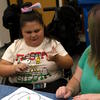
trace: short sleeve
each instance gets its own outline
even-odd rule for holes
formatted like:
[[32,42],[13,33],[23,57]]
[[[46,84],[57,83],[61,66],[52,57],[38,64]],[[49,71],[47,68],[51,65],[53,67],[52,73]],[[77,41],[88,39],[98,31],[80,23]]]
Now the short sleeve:
[[83,53],[78,63],[78,65],[82,70],[84,67],[84,65],[87,58],[88,60],[88,55],[90,50],[90,46],[88,46]]
[[56,50],[59,55],[64,56],[68,54],[68,53],[64,48],[60,42],[56,41]]
[[2,57],[2,59],[10,62],[13,63],[14,57],[14,52],[15,48],[14,50],[15,44],[16,43],[12,43],[6,50],[4,53]]

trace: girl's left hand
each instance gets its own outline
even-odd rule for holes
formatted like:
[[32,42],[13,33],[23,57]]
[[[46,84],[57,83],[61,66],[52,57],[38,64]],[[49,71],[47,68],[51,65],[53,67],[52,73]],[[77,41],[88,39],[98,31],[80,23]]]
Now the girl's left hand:
[[59,55],[57,54],[55,55],[48,55],[48,56],[47,60],[50,61],[56,61],[57,56]]
[[58,54],[55,47],[52,47],[52,50],[46,54],[48,54],[47,60],[50,61],[56,61],[57,56]]
[[80,95],[73,97],[73,99],[71,100],[100,100],[100,94],[83,94],[81,95]]

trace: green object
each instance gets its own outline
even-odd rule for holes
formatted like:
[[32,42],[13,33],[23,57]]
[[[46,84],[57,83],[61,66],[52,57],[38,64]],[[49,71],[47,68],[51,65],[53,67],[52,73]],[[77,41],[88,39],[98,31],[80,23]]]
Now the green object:
[[39,81],[38,80],[39,75],[38,77],[38,75],[34,75],[33,78],[33,82]]
[[40,76],[40,80],[41,80],[45,79],[42,77],[44,76],[41,72]]
[[82,75],[80,83],[81,88],[81,92],[82,94],[93,93],[100,93],[100,80],[97,79],[97,76],[95,76],[94,71],[94,66],[89,67],[91,66],[89,66],[87,60],[88,62],[88,56],[90,48],[90,45],[84,52],[79,61],[78,65],[82,70]]

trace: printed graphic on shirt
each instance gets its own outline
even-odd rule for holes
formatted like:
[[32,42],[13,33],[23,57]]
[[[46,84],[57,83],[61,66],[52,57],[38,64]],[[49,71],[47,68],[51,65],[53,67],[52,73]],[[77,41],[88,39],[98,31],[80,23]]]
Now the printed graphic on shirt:
[[51,75],[47,68],[49,68],[42,62],[46,62],[44,61],[46,60],[48,56],[46,52],[33,52],[29,53],[27,55],[21,54],[17,54],[16,56],[16,60],[17,64],[21,63],[25,63],[29,66],[28,70],[22,73],[17,73],[17,77],[16,78],[18,79],[16,79],[18,83],[24,83],[22,82],[27,83],[29,83],[36,82],[40,80],[43,80],[51,76]]

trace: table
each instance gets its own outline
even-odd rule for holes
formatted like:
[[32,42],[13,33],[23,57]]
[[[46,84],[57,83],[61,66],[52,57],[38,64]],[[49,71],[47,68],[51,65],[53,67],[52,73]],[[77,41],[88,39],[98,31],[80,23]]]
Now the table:
[[[1,98],[2,98],[8,95],[18,89],[17,87],[10,86],[4,85],[0,85],[0,99],[1,100]],[[64,100],[62,99],[57,99],[55,94],[45,92],[35,91],[36,92],[37,92],[52,99],[53,100]],[[71,97],[67,100],[72,100]]]

